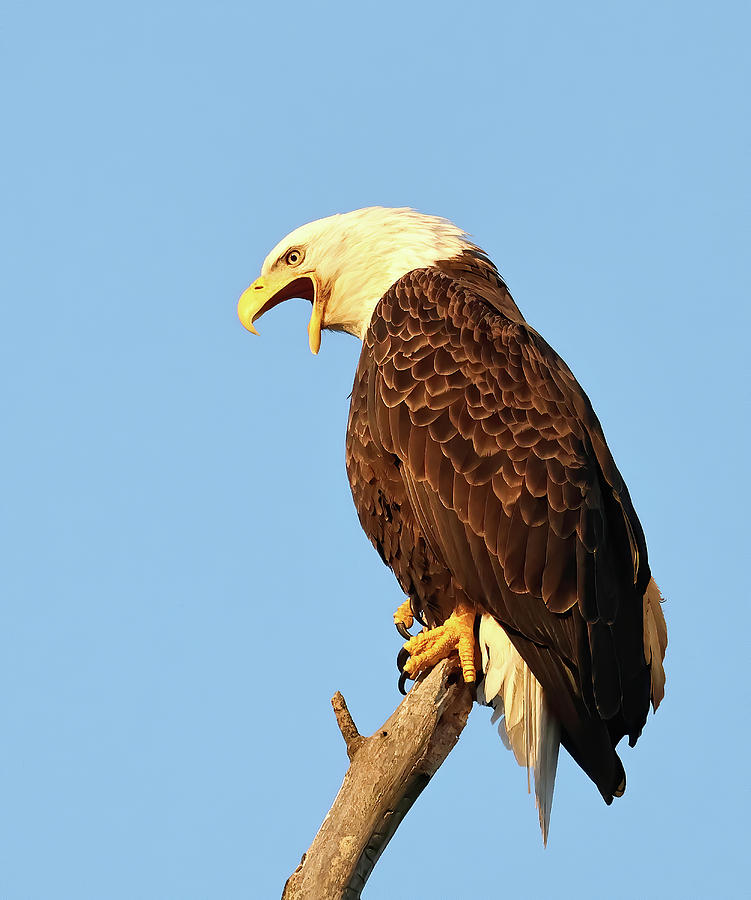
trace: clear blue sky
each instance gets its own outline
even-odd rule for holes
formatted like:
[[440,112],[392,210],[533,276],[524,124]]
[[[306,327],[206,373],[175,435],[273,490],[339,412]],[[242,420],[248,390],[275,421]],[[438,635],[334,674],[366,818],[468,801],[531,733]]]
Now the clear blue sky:
[[328,699],[341,688],[362,731],[373,731],[398,702],[392,610],[401,602],[398,586],[359,530],[343,467],[344,430],[358,346],[350,337],[326,336],[317,359],[307,348],[308,304],[290,302],[263,319],[260,339],[246,334],[235,317],[235,301],[279,238],[304,221],[366,205],[408,205],[455,220],[492,254],[526,316],[566,358],[591,396],[643,522],[670,629],[667,698],[635,750],[623,749],[629,791],[609,809],[568,757],[561,758],[548,851],[543,851],[525,778],[478,707],[459,745],[403,824],[366,888],[366,898],[741,896],[746,890],[749,719],[748,464],[749,127],[748,6],[741,3],[256,3],[73,3],[8,3],[0,22],[3,100],[2,187],[3,549],[0,643],[0,896],[5,900],[202,900],[277,897],[328,808],[347,765]]

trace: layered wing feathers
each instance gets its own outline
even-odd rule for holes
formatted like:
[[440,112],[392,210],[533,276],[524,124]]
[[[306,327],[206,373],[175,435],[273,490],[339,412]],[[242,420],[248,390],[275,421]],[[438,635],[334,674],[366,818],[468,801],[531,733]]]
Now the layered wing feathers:
[[[649,678],[641,643],[632,634],[642,635],[641,599],[649,579],[643,535],[623,482],[616,468],[588,399],[563,361],[522,318],[509,296],[492,286],[473,284],[445,269],[413,270],[397,282],[380,301],[366,336],[354,388],[350,427],[357,430],[355,453],[393,456],[404,499],[416,518],[429,560],[420,562],[421,569],[447,567],[455,588],[465,592],[502,623],[535,675],[552,696],[550,700],[569,732],[587,715],[610,721],[610,743],[627,732],[634,741],[641,730],[649,700]],[[607,795],[616,790],[623,771],[611,759],[595,777],[597,765],[580,746],[568,747]],[[364,515],[352,484],[361,522],[376,544],[384,540],[374,514]],[[408,592],[412,570],[387,560]],[[357,467],[348,446],[350,478]],[[358,417],[358,404],[367,409]]]

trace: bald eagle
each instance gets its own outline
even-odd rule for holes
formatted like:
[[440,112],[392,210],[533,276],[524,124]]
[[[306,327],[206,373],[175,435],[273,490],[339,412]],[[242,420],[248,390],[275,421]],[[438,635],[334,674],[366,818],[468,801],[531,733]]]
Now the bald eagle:
[[[625,773],[615,747],[625,735],[633,747],[646,723],[650,702],[655,710],[664,694],[663,658],[668,640],[660,593],[651,576],[643,530],[588,398],[561,357],[527,324],[492,261],[464,232],[446,220],[409,210],[374,207],[321,219],[294,230],[269,253],[258,278],[239,298],[240,322],[255,334],[254,320],[287,298],[304,298],[313,304],[308,330],[311,351],[318,354],[323,328],[348,332],[363,342],[354,382],[346,438],[346,468],[360,524],[408,598],[393,615],[399,631],[408,639],[399,658],[403,677],[414,678],[449,656],[481,702],[493,707],[500,734],[521,765],[532,771],[543,841],[547,839],[559,745],[563,745],[609,803],[625,790]],[[411,637],[415,619],[425,627]]]

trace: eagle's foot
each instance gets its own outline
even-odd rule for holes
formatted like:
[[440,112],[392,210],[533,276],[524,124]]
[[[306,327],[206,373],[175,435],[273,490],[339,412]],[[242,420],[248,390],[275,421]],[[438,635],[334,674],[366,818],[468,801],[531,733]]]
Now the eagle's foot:
[[454,611],[444,624],[435,628],[426,630],[411,638],[405,643],[404,648],[409,657],[404,663],[402,668],[406,676],[413,679],[456,651],[464,680],[467,684],[476,680],[475,657],[476,642],[474,632],[475,610],[467,604],[459,603]]
[[399,634],[407,640],[411,639],[412,635],[409,630],[416,620],[423,627],[426,623],[422,618],[419,611],[415,606],[411,599],[407,599],[393,614],[394,622]]

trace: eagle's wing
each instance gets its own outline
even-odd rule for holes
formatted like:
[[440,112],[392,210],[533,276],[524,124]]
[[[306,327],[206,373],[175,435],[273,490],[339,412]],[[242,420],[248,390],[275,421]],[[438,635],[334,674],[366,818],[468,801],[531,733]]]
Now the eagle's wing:
[[[650,689],[642,633],[642,598],[650,578],[643,532],[589,401],[564,362],[523,320],[508,318],[475,291],[436,268],[409,272],[388,291],[377,307],[365,339],[361,364],[368,360],[367,401],[370,432],[385,451],[401,459],[400,473],[428,544],[443,558],[457,584],[498,619],[541,684],[576,748],[567,747],[606,794],[616,788],[622,771],[592,773],[593,763],[585,764],[581,743],[609,744],[608,752],[625,732],[635,742],[647,717]],[[594,730],[579,741],[570,733],[577,728]]]

